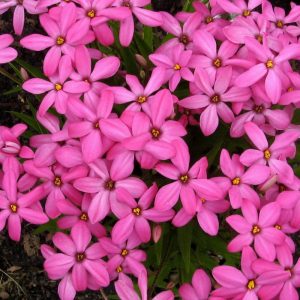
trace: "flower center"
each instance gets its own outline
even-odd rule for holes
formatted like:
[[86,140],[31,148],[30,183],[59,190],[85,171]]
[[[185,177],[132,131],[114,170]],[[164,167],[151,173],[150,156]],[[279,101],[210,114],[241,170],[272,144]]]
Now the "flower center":
[[88,17],[90,18],[94,18],[96,14],[95,11],[96,10],[91,9],[93,10],[90,10],[87,14]]
[[119,265],[116,269],[117,273],[121,273],[123,270],[124,269],[120,266]]
[[124,6],[130,8],[131,8],[131,4],[129,0],[124,0],[122,4],[122,6]]
[[247,9],[243,11],[243,16],[246,17],[247,17],[251,15],[251,11]]
[[58,38],[57,36],[56,43],[58,45],[63,45],[65,43],[65,39],[61,36],[59,36]]
[[263,36],[261,35],[257,35],[256,38],[259,43],[262,43],[263,41]]
[[249,280],[248,285],[247,283],[247,287],[249,290],[253,290],[255,288],[256,284],[254,280]]
[[181,174],[180,178],[179,178],[182,183],[187,183],[189,179],[189,176],[186,174],[182,175]]
[[207,16],[205,19],[205,23],[208,24],[213,22],[214,20],[212,16]]
[[290,87],[286,90],[289,92],[295,91],[294,90],[294,88],[292,87]]
[[147,97],[145,96],[140,96],[137,98],[137,102],[140,104],[145,103],[147,101]]
[[94,127],[95,129],[99,129],[100,127],[99,122],[95,122],[97,123],[94,123]]
[[264,110],[264,106],[262,105],[255,105],[253,109],[255,112],[259,114],[263,112]]
[[264,151],[264,157],[267,161],[268,160],[271,158],[271,153],[269,149],[268,149]]
[[12,213],[16,213],[18,209],[18,208],[17,204],[10,204],[10,209]]
[[54,180],[54,185],[59,187],[63,184],[62,183],[61,177],[57,176],[56,176]]
[[124,249],[121,251],[121,255],[124,257],[128,255],[129,251],[127,249]]
[[115,182],[111,180],[108,180],[105,184],[105,189],[109,190],[109,191],[113,190],[115,186]]
[[189,38],[186,34],[182,34],[179,39],[179,41],[185,45],[189,44]]
[[260,227],[258,225],[254,225],[252,229],[252,234],[255,235],[260,233],[261,231]]
[[85,258],[85,254],[83,253],[77,253],[76,256],[76,261],[78,262],[82,262]]
[[283,28],[284,24],[282,20],[278,20],[276,23],[276,27],[279,28]]
[[217,95],[212,96],[210,99],[211,102],[215,104],[219,103],[221,101],[220,96],[216,94]]
[[181,66],[179,64],[175,64],[174,66],[174,70],[179,71],[177,70],[181,70]]
[[151,133],[153,137],[153,138],[157,139],[160,135],[161,133],[159,129],[153,128],[151,129]]
[[281,230],[282,228],[282,226],[278,224],[277,223],[274,227],[278,230]]
[[220,68],[222,65],[222,60],[221,59],[217,57],[214,61],[213,59],[213,64],[216,68]]
[[80,216],[80,220],[85,221],[89,220],[88,219],[88,217],[87,213],[83,212],[82,213]]
[[279,192],[283,192],[287,190],[285,189],[287,189],[285,185],[281,184],[279,184],[278,189],[279,187]]
[[140,216],[142,212],[141,208],[137,207],[135,208],[133,208],[132,211],[134,215],[139,216]]
[[274,63],[273,60],[269,60],[271,59],[267,60],[266,64],[265,62],[266,67],[270,69],[274,67]]
[[238,177],[237,177],[233,179],[232,182],[233,185],[239,185],[241,181],[242,180]]
[[56,83],[55,86],[55,90],[58,91],[62,90],[63,86],[59,83]]
[[207,201],[206,200],[205,198],[200,198],[200,200],[203,204]]

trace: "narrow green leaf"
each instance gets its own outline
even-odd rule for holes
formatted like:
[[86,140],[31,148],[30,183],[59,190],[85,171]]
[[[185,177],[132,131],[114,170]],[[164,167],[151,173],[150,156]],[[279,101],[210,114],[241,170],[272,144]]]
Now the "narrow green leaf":
[[25,61],[22,60],[18,58],[14,61],[17,63],[27,71],[30,75],[34,77],[43,78],[45,77],[41,70],[38,68],[31,65]]
[[46,232],[54,233],[58,231],[57,221],[55,218],[54,220],[50,220],[48,223],[41,225],[37,228],[34,230],[34,234],[38,234]]
[[11,89],[5,92],[1,93],[2,96],[6,96],[16,94],[22,90],[21,87],[17,86],[16,86]]
[[13,111],[10,111],[11,114],[19,119],[25,123],[32,129],[38,133],[42,133],[44,131],[42,131],[40,126],[35,118],[31,117],[26,114],[21,113]]
[[144,40],[147,45],[149,48],[152,53],[153,51],[153,28],[146,26],[144,26]]

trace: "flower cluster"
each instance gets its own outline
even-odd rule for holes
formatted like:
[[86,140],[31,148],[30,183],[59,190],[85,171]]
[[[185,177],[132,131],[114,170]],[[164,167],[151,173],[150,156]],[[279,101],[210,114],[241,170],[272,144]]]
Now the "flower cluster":
[[[7,225],[9,238],[20,241],[22,220],[34,224],[43,224],[55,219],[59,231],[54,234],[52,240],[54,247],[43,245],[41,250],[45,259],[44,268],[50,279],[59,280],[58,295],[63,300],[73,300],[76,293],[87,289],[99,290],[113,282],[120,299],[150,299],[154,288],[148,290],[147,246],[153,240],[156,244],[164,233],[162,226],[169,222],[174,228],[196,223],[196,230],[215,237],[227,226],[232,229],[233,238],[227,245],[228,252],[241,253],[240,269],[227,265],[212,267],[213,282],[203,269],[194,270],[191,284],[185,283],[179,287],[178,293],[184,300],[259,299],[299,299],[296,289],[300,287],[300,265],[294,262],[295,244],[290,235],[300,230],[300,181],[290,163],[297,153],[296,143],[300,136],[300,129],[295,122],[300,101],[300,77],[296,69],[300,54],[300,6],[292,4],[288,15],[265,0],[234,1],[224,0],[211,0],[206,5],[199,1],[193,2],[193,12],[181,12],[174,16],[168,13],[149,10],[150,0],[26,0],[22,1],[10,0],[0,4],[0,14],[14,7],[14,32],[22,36],[25,9],[30,14],[39,14],[39,21],[46,34],[32,34],[21,38],[20,46],[33,51],[44,51],[43,78],[30,78],[23,83],[23,90],[42,98],[35,117],[46,131],[30,136],[29,146],[22,146],[18,138],[27,128],[22,124],[0,128],[0,231]],[[148,57],[136,56],[142,69],[138,76],[131,74],[117,51],[106,53],[105,49],[117,43],[123,51],[132,43],[135,33],[134,16],[145,28],[158,27],[169,35]],[[210,151],[195,156],[195,142],[190,137],[194,126],[197,130],[197,136],[201,136],[201,147],[220,131],[229,136],[227,147],[220,137]],[[18,55],[9,45],[14,41],[10,35],[0,35],[0,63],[10,62]],[[156,289],[155,300],[173,300],[175,291]],[[134,289],[133,278],[138,280],[139,293]],[[230,142],[237,142],[239,147],[231,147]]]

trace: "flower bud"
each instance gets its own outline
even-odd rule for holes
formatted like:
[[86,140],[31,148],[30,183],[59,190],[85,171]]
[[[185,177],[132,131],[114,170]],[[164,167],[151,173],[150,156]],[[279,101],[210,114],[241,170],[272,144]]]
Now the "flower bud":
[[156,244],[159,241],[162,233],[162,229],[161,225],[157,225],[159,224],[155,225],[152,231],[153,242],[154,241]]

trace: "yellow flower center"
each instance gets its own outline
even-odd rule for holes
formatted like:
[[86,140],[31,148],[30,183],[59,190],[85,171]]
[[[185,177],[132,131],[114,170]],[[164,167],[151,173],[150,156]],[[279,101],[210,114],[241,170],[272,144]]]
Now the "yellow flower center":
[[58,45],[63,45],[65,43],[65,39],[61,36],[59,36],[58,38],[57,36],[56,43]]
[[212,16],[207,16],[205,19],[205,23],[208,24],[213,22],[214,20]]
[[179,64],[175,64],[174,66],[174,70],[179,71],[177,70],[181,70],[181,66]]
[[265,62],[266,67],[270,69],[274,67],[274,63],[273,60],[267,60],[266,64]]
[[128,255],[129,251],[127,249],[124,249],[121,251],[121,255],[124,257]]
[[18,209],[18,206],[15,204],[10,204],[10,211],[11,209],[12,213],[16,213]]
[[110,180],[108,180],[105,184],[105,189],[110,190],[110,191],[114,189],[115,184],[114,181]]
[[212,96],[210,100],[211,100],[212,103],[216,104],[220,102],[221,101],[220,96],[216,94],[217,95]]
[[116,269],[117,273],[121,273],[123,270],[124,269],[120,266],[119,265]]
[[124,6],[130,8],[131,6],[131,4],[129,0],[124,0],[122,6]]
[[260,227],[258,225],[254,225],[252,229],[252,234],[255,235],[260,233],[261,231]]
[[100,127],[99,122],[96,122],[94,125],[95,130],[96,129],[99,129]]
[[157,139],[160,135],[161,134],[159,130],[155,128],[153,128],[151,129],[151,133],[154,139],[155,137]]
[[237,177],[233,179],[232,182],[233,185],[239,185],[241,181],[242,180],[238,177]]
[[282,20],[278,20],[276,23],[276,27],[279,28],[283,28],[284,24]]
[[55,90],[58,91],[62,90],[63,86],[61,84],[57,83],[55,85]]
[[249,290],[253,290],[255,288],[256,284],[254,280],[249,280],[248,285],[247,283],[247,287]]
[[295,91],[294,90],[294,88],[292,87],[290,87],[286,90],[289,92]]
[[255,105],[253,109],[256,113],[262,113],[264,110],[264,106],[262,105]]
[[217,59],[213,60],[213,64],[216,68],[220,68],[222,65],[222,60],[219,58],[215,58]]
[[76,256],[76,261],[78,262],[82,262],[85,258],[85,254],[83,253],[77,253]]
[[141,208],[137,207],[135,208],[133,208],[132,211],[134,215],[139,216],[140,216],[142,212]]
[[88,217],[87,213],[83,212],[82,213],[80,216],[80,220],[85,221],[89,220],[88,219]]
[[251,15],[251,11],[246,9],[246,10],[243,11],[243,16],[246,17],[250,16]]
[[268,160],[271,158],[271,153],[269,149],[268,149],[264,151],[264,157],[267,161]]
[[200,198],[200,201],[203,203],[207,202],[206,201],[206,199],[204,198]]
[[137,98],[137,102],[140,104],[145,103],[147,101],[147,97],[145,96],[140,96]]
[[259,43],[262,43],[263,41],[263,36],[261,35],[257,35],[256,38]]
[[189,176],[186,174],[182,175],[181,174],[180,178],[179,178],[182,183],[187,183],[189,179]]
[[95,15],[95,10],[91,9],[93,10],[90,10],[87,14],[88,17],[93,18],[94,18],[96,14]]
[[54,185],[60,187],[62,185],[62,181],[60,177],[58,176],[56,176],[54,180]]
[[282,226],[278,224],[277,223],[274,227],[278,230],[281,230],[282,228]]

